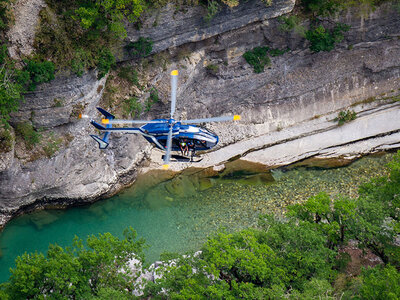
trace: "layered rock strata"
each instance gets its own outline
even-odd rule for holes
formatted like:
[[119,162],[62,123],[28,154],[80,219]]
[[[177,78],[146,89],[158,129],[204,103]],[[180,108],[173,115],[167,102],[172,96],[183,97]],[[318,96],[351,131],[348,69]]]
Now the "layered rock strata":
[[[171,18],[161,18],[154,28],[148,26],[139,32],[129,28],[130,39],[135,40],[140,35],[155,38],[155,51],[168,50],[173,57],[179,50],[179,44],[191,51],[181,60],[176,59],[164,70],[160,67],[150,68],[146,74],[150,83],[160,91],[161,101],[147,117],[164,117],[169,109],[169,69],[177,67],[180,71],[176,119],[208,117],[234,113],[242,115],[242,122],[206,125],[218,134],[221,142],[215,150],[204,155],[204,159],[197,167],[221,167],[226,161],[239,157],[271,167],[287,164],[309,157],[354,156],[375,151],[399,147],[400,111],[398,102],[392,102],[400,92],[400,46],[398,41],[400,24],[399,14],[387,5],[361,18],[352,13],[342,16],[338,21],[347,22],[352,28],[342,43],[332,52],[310,53],[304,39],[300,35],[280,31],[277,16],[290,11],[295,3],[281,0],[269,8],[253,2],[245,3],[236,9],[242,13],[223,11],[208,25],[200,22],[199,8],[188,8],[187,12],[175,12],[176,22],[171,22]],[[42,157],[33,161],[19,157],[14,149],[1,155],[0,186],[0,226],[21,211],[48,206],[63,206],[91,201],[114,193],[134,181],[139,170],[147,170],[144,166],[151,156],[150,168],[159,168],[161,155],[139,136],[113,134],[108,150],[100,151],[88,134],[96,133],[87,120],[77,120],[75,116],[78,110],[92,118],[98,117],[95,107],[102,96],[105,80],[97,81],[95,71],[80,77],[58,75],[55,81],[42,85],[37,92],[27,95],[25,103],[14,117],[14,122],[30,119],[35,126],[54,131],[59,135],[71,135],[72,139],[67,147],[60,148],[51,158]],[[287,47],[293,50],[272,58],[271,66],[257,75],[241,56],[244,52],[260,45],[283,49]],[[340,127],[333,121],[339,111],[351,108],[358,113],[357,119]],[[173,170],[178,171],[190,166],[186,164],[172,164]],[[212,73],[205,67],[212,64],[218,68]]]

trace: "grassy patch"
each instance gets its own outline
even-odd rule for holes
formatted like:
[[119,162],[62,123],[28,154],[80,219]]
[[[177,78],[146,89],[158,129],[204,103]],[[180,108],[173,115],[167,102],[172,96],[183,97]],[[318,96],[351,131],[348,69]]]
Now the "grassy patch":
[[[162,51],[164,52],[156,53],[153,57],[153,59],[155,66],[160,67],[164,70],[162,71],[166,71],[169,64],[171,63],[170,58],[170,57],[167,51]],[[178,58],[179,60],[179,57]]]
[[139,116],[142,111],[142,106],[140,102],[138,101],[137,97],[131,97],[127,99],[125,99],[123,107],[124,107],[124,112],[126,115],[131,117],[134,118],[138,116]]
[[132,67],[130,66],[120,67],[118,74],[119,77],[124,79],[128,81],[130,83],[138,87],[139,88],[141,88],[139,81],[139,79],[138,72]]
[[36,131],[30,122],[21,122],[23,123],[18,123],[15,128],[15,131],[17,135],[23,139],[28,149],[33,149],[34,146],[40,142],[41,138],[41,134]]
[[391,97],[391,101],[392,100],[395,102],[400,102],[400,95],[395,96]]
[[145,103],[145,110],[146,112],[150,111],[152,107],[155,103],[159,102],[160,99],[159,98],[158,90],[156,88],[152,87],[150,90],[150,95],[147,99]]
[[273,57],[278,56],[280,56],[289,51],[291,50],[289,48],[285,49],[278,49],[272,48],[269,50],[269,54]]
[[45,154],[48,158],[51,158],[60,148],[61,143],[62,145],[62,139],[60,138],[54,138],[54,135],[51,135],[50,140],[43,146],[43,150]]
[[4,128],[0,128],[0,153],[3,152],[7,152],[11,151],[14,140],[14,139],[10,131],[10,129]]

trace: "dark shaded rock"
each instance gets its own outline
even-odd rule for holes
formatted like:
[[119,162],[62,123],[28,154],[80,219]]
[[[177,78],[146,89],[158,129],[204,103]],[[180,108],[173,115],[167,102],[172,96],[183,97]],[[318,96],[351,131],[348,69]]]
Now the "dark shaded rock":
[[232,30],[244,27],[249,24],[266,20],[288,13],[293,9],[295,0],[277,0],[273,1],[273,5],[267,7],[262,1],[256,0],[251,0],[246,2],[242,2],[239,6],[231,9],[225,6],[208,24],[204,19],[206,12],[206,8],[202,6],[186,7],[179,9],[171,3],[155,12],[153,11],[149,12],[139,30],[136,29],[134,25],[127,25],[128,40],[135,41],[140,37],[146,37],[154,41],[153,52],[159,52],[169,48],[175,47],[189,43],[202,41],[214,36],[223,34]]

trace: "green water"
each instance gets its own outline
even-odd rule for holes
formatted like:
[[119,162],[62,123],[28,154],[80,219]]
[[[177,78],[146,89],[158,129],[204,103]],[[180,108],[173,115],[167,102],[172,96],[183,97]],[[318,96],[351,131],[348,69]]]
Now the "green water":
[[[163,251],[182,252],[198,249],[208,236],[222,227],[233,230],[255,225],[259,214],[270,212],[281,213],[283,207],[289,204],[304,200],[322,190],[334,195],[339,193],[355,196],[359,184],[375,176],[385,174],[384,165],[391,159],[392,153],[377,157],[366,157],[346,167],[330,169],[322,169],[298,168],[290,170],[277,170],[272,172],[275,182],[269,182],[265,178],[265,174],[253,176],[243,173],[243,177],[231,176],[226,179],[213,178],[208,182],[211,187],[205,190],[197,186],[197,190],[192,186],[186,189],[177,189],[187,197],[174,196],[168,193],[168,188],[165,183],[159,184],[149,190],[144,188],[132,187],[119,195],[92,205],[64,210],[48,210],[24,215],[11,221],[0,235],[0,282],[6,281],[9,276],[9,268],[13,267],[15,258],[25,252],[46,251],[50,242],[65,246],[70,245],[75,235],[85,239],[87,235],[108,232],[120,236],[124,228],[131,225],[138,233],[139,237],[144,237],[150,246],[146,253],[147,262],[153,262]],[[187,178],[179,178],[184,187],[188,187]]]

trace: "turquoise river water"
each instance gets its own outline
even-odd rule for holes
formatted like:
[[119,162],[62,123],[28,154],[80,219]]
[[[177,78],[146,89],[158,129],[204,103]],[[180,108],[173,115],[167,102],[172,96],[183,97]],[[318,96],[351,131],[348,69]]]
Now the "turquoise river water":
[[320,191],[325,191],[333,195],[341,194],[355,196],[357,192],[357,186],[375,176],[386,174],[384,166],[394,154],[386,154],[382,156],[365,157],[345,167],[327,169],[302,167],[290,169],[277,169],[266,175],[243,173],[223,178],[212,178],[206,188],[192,189],[182,196],[166,195],[165,183],[159,184],[149,189],[138,190],[135,186],[114,197],[90,205],[62,210],[48,210],[27,214],[16,218],[9,222],[0,234],[0,282],[6,281],[9,276],[9,269],[14,266],[14,259],[25,252],[39,251],[45,253],[50,242],[63,246],[71,245],[75,234],[84,240],[88,235],[106,232],[121,236],[124,228],[131,226],[137,231],[139,237],[144,237],[149,247],[146,251],[146,261],[151,262],[159,258],[159,254],[165,251],[181,253],[198,249],[208,236],[223,227],[229,230],[236,230],[257,224],[258,215],[270,212],[281,213],[286,205],[304,200]]

